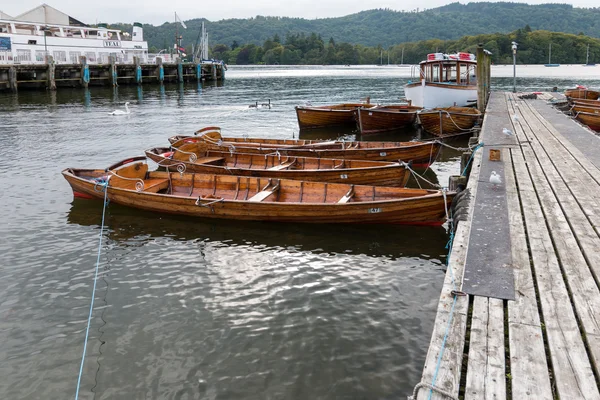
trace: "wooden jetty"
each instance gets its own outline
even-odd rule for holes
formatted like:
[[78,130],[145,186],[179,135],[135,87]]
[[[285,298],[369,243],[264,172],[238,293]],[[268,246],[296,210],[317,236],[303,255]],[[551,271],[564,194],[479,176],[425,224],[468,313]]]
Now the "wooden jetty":
[[81,57],[78,64],[55,64],[50,55],[46,64],[14,64],[6,65],[0,64],[0,91],[16,91],[26,89],[44,89],[55,90],[62,87],[115,86],[124,85],[139,85],[151,83],[176,83],[214,81],[219,81],[225,78],[225,65],[218,62],[186,63],[179,60],[175,63],[163,63],[159,56],[156,64],[142,64],[139,58],[134,57],[134,64],[120,64],[115,62],[115,56],[110,56],[108,64],[88,64],[85,57]]
[[[521,99],[516,94],[496,92],[491,94],[479,139],[483,146],[473,154],[471,175],[467,186],[471,195],[464,220],[458,223],[422,377],[416,388],[416,399],[600,399],[600,192],[600,137],[547,104],[550,94],[544,94],[538,99]],[[485,268],[469,252],[484,241],[486,254],[505,260],[497,267],[500,273],[507,273],[512,277],[509,287],[514,300],[499,298],[494,294],[464,295],[465,287],[473,288],[472,269]],[[503,166],[502,184],[497,189],[489,181],[489,174],[482,172],[487,165]],[[481,212],[485,197],[507,205],[504,209],[487,208],[486,214]],[[477,224],[506,213],[502,223],[490,224],[482,229],[474,229]],[[496,239],[496,235],[507,237],[507,243]],[[504,246],[509,249],[504,256],[499,252]],[[509,129],[511,133],[503,134],[503,128]]]

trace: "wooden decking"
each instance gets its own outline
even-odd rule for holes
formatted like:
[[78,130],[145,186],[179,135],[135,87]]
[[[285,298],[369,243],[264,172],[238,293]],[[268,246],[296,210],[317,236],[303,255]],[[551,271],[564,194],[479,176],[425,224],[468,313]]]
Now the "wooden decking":
[[[418,399],[600,399],[600,166],[593,154],[600,154],[600,138],[554,110],[543,100],[522,100],[515,95],[495,92],[490,99],[487,112],[504,121],[514,134],[512,144],[489,143],[475,154],[468,186],[472,194],[467,220],[458,225],[421,382],[426,386],[432,384],[452,397],[424,387],[418,391]],[[504,167],[503,188],[498,194],[507,198],[508,222],[505,228],[509,233],[515,296],[515,301],[476,296],[455,296],[452,291],[461,289],[469,241],[476,232],[471,232],[473,210],[478,201],[477,187],[488,183],[490,177],[481,175],[479,167],[491,148],[500,148]],[[489,123],[487,116],[479,140],[485,142],[499,125]]]

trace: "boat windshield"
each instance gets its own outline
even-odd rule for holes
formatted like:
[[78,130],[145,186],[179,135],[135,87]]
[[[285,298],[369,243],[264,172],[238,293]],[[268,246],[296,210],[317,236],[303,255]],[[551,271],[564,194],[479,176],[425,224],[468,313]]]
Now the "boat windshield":
[[448,83],[464,85],[472,85],[476,83],[476,64],[456,61],[452,60],[445,60],[441,61],[421,63],[421,75],[427,82],[440,83]]

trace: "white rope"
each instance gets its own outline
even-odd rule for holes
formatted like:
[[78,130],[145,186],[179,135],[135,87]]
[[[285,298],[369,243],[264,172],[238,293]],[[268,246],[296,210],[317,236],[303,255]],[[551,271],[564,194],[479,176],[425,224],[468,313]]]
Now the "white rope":
[[418,180],[419,178],[433,187],[440,189],[442,188],[442,186],[438,184],[432,182],[426,179],[426,178],[419,174],[411,168],[409,164],[405,162],[400,162],[400,164],[410,171],[412,174],[416,179],[420,189],[421,188],[422,188]]
[[415,386],[413,393],[413,395],[408,397],[408,400],[415,400],[417,399],[417,395],[420,389],[422,388],[426,388],[436,392],[441,395],[444,396],[449,399],[454,400],[458,400],[458,398],[450,393],[432,385],[428,383],[422,382],[421,382]]

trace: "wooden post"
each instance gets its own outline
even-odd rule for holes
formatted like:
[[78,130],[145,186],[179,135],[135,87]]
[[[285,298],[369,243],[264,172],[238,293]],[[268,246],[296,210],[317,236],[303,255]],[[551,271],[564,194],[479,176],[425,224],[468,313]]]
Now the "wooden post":
[[140,63],[140,58],[136,56],[134,56],[133,59],[135,67],[135,78],[136,82],[138,85],[142,83],[142,71]]
[[477,103],[477,107],[479,111],[483,113],[486,107],[486,93],[488,89],[486,85],[486,80],[485,63],[484,59],[485,55],[484,49],[482,44],[479,44],[476,51],[477,69],[476,73],[477,79],[478,98]]
[[449,177],[449,179],[448,190],[452,191],[456,191],[460,185],[462,188],[466,187],[467,183],[467,177],[463,176],[455,175]]
[[464,170],[464,176],[469,176],[472,165],[473,164],[469,164],[469,160],[470,160],[473,153],[470,150],[469,152],[465,152],[461,154],[460,170],[461,174],[462,174]]
[[55,71],[55,63],[52,56],[47,56],[47,89],[52,90],[56,90]]
[[9,79],[9,84],[11,91],[16,92],[17,92],[18,87],[17,80],[17,71],[15,66],[11,66],[9,69],[8,73]]
[[161,57],[157,57],[156,60],[157,67],[155,72],[157,76],[159,82],[162,84],[164,80],[164,75],[163,58]]
[[113,87],[118,86],[118,76],[117,71],[116,58],[113,56],[109,56],[109,60],[110,68],[109,66],[110,80],[111,82]]
[[87,57],[85,56],[80,56],[81,72],[81,83],[82,87],[87,88],[90,80],[89,66],[87,63]]
[[177,72],[178,80],[180,83],[184,82],[183,70],[183,66],[181,58],[177,58]]
[[196,74],[197,82],[199,82],[201,81],[202,73],[202,65],[200,61],[197,61],[195,68],[196,68]]
[[215,65],[213,61],[212,66],[212,76],[214,81],[218,80],[217,79],[217,70],[216,63]]

